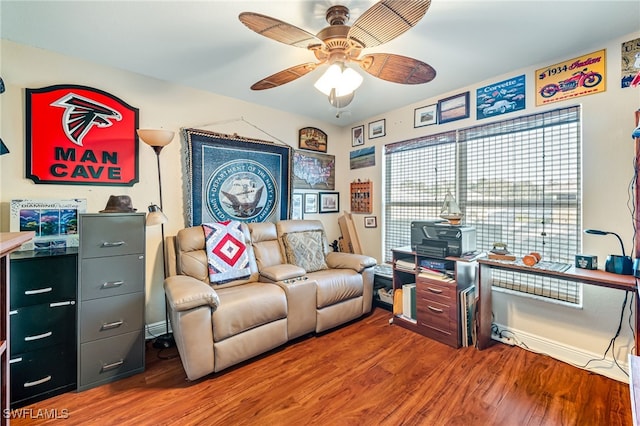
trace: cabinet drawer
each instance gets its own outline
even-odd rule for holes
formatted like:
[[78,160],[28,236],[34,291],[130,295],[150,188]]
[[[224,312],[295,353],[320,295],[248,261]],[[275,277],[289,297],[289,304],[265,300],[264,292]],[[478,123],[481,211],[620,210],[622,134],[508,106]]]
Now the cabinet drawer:
[[144,316],[144,292],[134,293],[107,298],[90,300],[82,303],[80,318],[80,335],[81,342],[86,342],[103,338],[140,330],[143,328]]
[[82,344],[80,348],[80,369],[79,388],[85,388],[112,380],[117,376],[144,371],[144,331],[138,331]]
[[10,325],[10,336],[11,342],[10,349],[12,354],[22,353],[50,346],[64,342],[75,342],[76,305],[74,301],[68,301],[50,304],[33,306],[12,310],[9,317]]
[[72,255],[39,257],[11,260],[10,298],[11,308],[28,306],[65,300],[75,300],[77,284],[76,277],[76,254]]
[[76,349],[74,344],[63,344],[48,348],[29,352],[11,357],[10,364],[11,384],[11,396],[12,404],[33,396],[67,386],[75,388],[76,378]]
[[456,311],[455,307],[437,302],[425,300],[420,300],[417,314],[419,325],[435,329],[448,334],[454,333],[457,327]]
[[455,284],[453,285],[432,280],[417,278],[417,297],[435,301],[442,303],[449,304],[455,303],[456,297],[456,289]]
[[137,253],[144,253],[145,246],[144,235],[144,214],[104,214],[98,215],[80,215],[80,245],[82,258],[132,254]]
[[81,300],[87,300],[142,291],[144,290],[144,274],[145,260],[143,255],[139,254],[132,255],[87,259],[81,261]]

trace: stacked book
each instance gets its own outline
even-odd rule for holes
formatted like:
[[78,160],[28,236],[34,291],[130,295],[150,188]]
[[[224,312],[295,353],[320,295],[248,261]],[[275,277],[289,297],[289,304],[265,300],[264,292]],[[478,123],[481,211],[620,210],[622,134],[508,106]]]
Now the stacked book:
[[410,272],[414,272],[416,266],[414,262],[407,261],[405,260],[400,260],[400,259],[395,261],[395,265],[396,269],[397,269]]

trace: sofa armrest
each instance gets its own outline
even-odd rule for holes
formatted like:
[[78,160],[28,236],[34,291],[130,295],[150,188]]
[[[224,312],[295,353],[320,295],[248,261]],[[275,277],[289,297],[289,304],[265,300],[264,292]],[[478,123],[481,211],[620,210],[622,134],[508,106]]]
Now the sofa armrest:
[[192,277],[184,275],[175,275],[165,279],[164,283],[165,293],[170,306],[172,310],[177,312],[189,310],[201,306],[210,306],[214,311],[220,304],[220,300],[218,295],[214,289],[209,285]]
[[260,275],[265,278],[273,282],[282,281],[287,280],[305,275],[306,273],[305,269],[295,265],[291,264],[281,264],[279,265],[273,265],[269,267],[264,268],[260,271]]
[[365,269],[377,265],[377,260],[369,256],[358,254],[342,252],[329,252],[326,256],[326,262],[328,267],[332,269],[351,269],[359,273]]

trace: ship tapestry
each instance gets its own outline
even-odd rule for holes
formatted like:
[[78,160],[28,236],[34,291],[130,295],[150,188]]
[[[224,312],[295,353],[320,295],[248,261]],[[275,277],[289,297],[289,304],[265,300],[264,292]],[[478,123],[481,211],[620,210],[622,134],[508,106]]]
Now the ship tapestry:
[[293,158],[293,185],[294,189],[310,189],[335,190],[335,156],[324,154],[295,151]]
[[274,222],[289,218],[289,202],[291,190],[291,146],[279,145],[270,142],[227,135],[194,129],[184,129],[187,153],[188,189],[187,212],[191,226],[207,223],[234,220],[242,222]]

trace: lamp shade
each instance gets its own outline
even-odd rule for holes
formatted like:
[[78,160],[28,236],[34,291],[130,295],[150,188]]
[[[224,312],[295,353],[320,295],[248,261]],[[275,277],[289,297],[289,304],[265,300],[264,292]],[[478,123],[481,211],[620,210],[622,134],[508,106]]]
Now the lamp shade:
[[167,130],[157,129],[138,129],[137,133],[140,139],[145,143],[153,147],[162,147],[168,145],[173,139],[175,132]]
[[353,69],[346,67],[342,62],[336,62],[330,66],[324,74],[318,79],[314,85],[318,90],[328,96],[330,96],[332,89],[335,89],[335,97],[342,97],[353,93],[362,83],[363,77]]
[[164,224],[168,222],[168,218],[166,216],[158,206],[153,204],[148,207],[149,214],[148,212],[146,220],[146,226],[154,226]]

